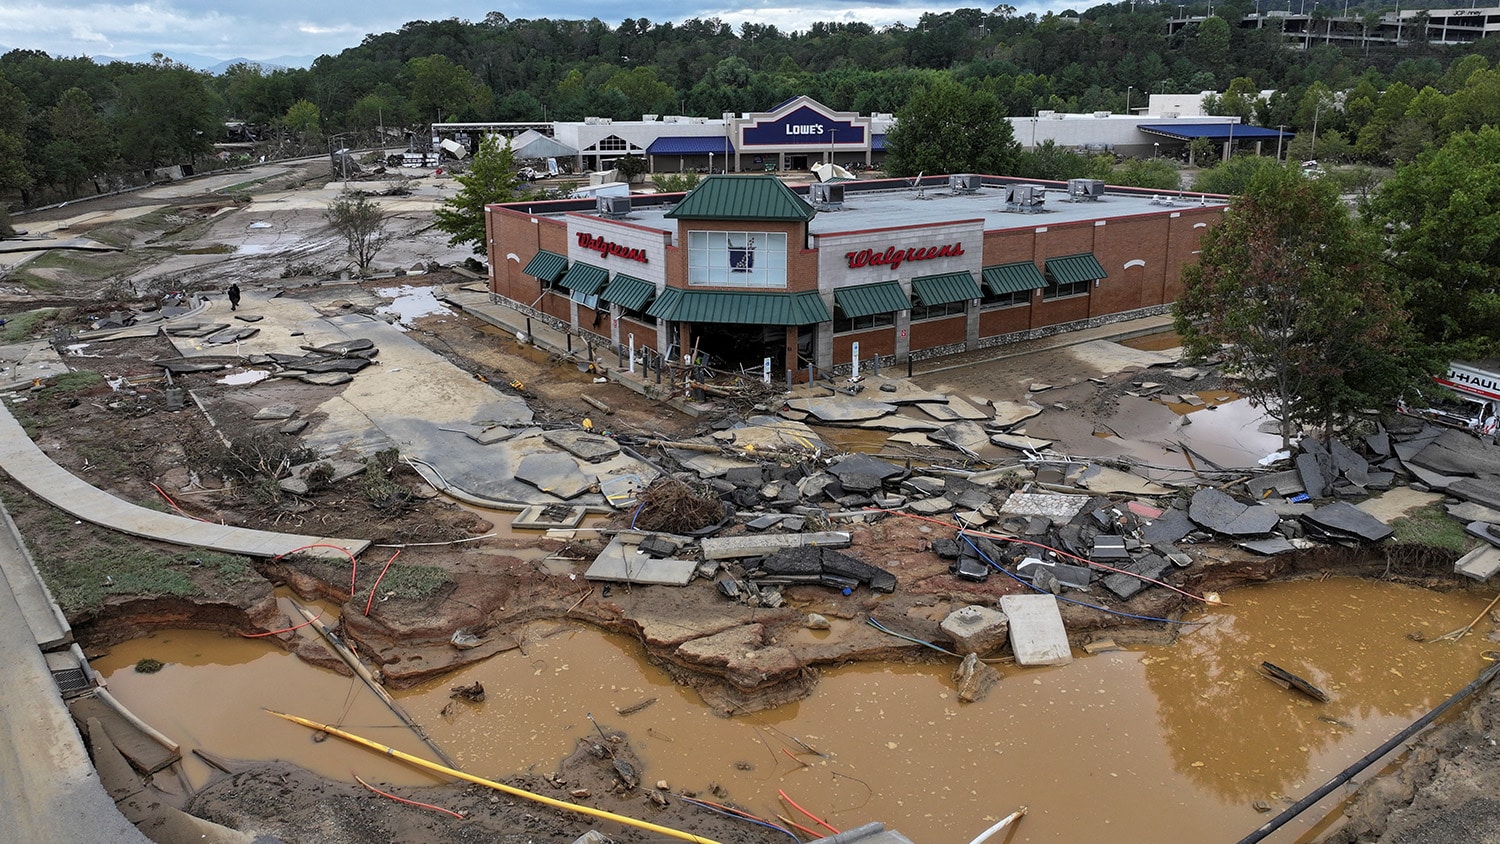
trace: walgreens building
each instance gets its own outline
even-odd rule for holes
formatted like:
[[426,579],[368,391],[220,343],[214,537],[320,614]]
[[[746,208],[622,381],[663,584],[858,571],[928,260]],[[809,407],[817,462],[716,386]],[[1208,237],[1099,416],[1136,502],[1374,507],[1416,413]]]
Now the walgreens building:
[[687,193],[491,205],[486,209],[491,296],[525,313],[560,322],[598,347],[648,347],[675,361],[695,349],[717,368],[760,368],[767,357],[778,379],[784,370],[838,372],[848,368],[857,342],[862,362],[878,354],[885,365],[964,352],[1073,329],[1165,312],[1181,291],[1182,268],[1195,261],[1203,231],[1223,215],[1225,198],[1108,188],[1100,182],[1024,183],[1003,177],[970,175],[816,184],[794,188],[769,175],[713,175]]

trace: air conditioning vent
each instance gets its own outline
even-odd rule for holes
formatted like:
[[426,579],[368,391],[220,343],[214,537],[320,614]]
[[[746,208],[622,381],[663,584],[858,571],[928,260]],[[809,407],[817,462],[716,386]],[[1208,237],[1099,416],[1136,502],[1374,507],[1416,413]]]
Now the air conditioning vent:
[[597,212],[601,215],[615,219],[625,218],[631,211],[631,198],[627,196],[597,196],[596,201]]
[[812,183],[809,187],[809,203],[819,210],[836,210],[842,207],[844,201],[845,185],[837,183],[820,183]]
[[1043,185],[1027,184],[1012,184],[1007,187],[1007,211],[1023,213],[1034,213],[1042,211],[1045,203],[1045,189]]
[[1069,199],[1074,202],[1089,201],[1099,201],[1105,194],[1105,182],[1100,180],[1076,178],[1069,180],[1068,185]]
[[955,194],[975,194],[982,186],[982,177],[976,174],[954,174],[949,176],[949,190]]

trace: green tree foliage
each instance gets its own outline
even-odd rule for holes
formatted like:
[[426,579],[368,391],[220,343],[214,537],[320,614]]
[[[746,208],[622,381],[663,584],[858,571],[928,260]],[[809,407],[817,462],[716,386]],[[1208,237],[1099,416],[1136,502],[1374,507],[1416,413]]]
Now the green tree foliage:
[[185,162],[191,163],[207,151],[223,131],[221,101],[207,85],[205,75],[158,55],[152,63],[119,78],[119,97],[115,114],[121,149],[128,163],[147,168]]
[[702,178],[696,173],[667,174],[659,173],[653,175],[652,180],[658,193],[675,193],[688,191],[695,187]]
[[1020,153],[1013,174],[1021,178],[1063,181],[1076,178],[1111,179],[1113,159],[1109,156],[1090,156],[1061,147],[1049,139],[1031,150],[1025,150]]
[[1356,223],[1331,182],[1305,179],[1291,168],[1269,168],[1258,173],[1244,195],[1204,237],[1200,263],[1185,270],[1183,294],[1175,305],[1176,325],[1190,354],[1221,355],[1238,388],[1282,425],[1284,441],[1298,428],[1333,431],[1364,408],[1384,406],[1395,400],[1428,364],[1415,350],[1397,288],[1379,260],[1379,241]]
[[897,115],[897,123],[887,135],[886,171],[893,175],[906,176],[918,173],[953,173],[972,172],[996,174],[1012,172],[1019,161],[1020,149],[998,100],[993,94],[972,90],[946,76],[937,76],[916,91]]
[[19,191],[25,198],[34,181],[32,168],[28,166],[25,151],[25,140],[30,122],[28,114],[29,104],[24,94],[4,77],[0,75],[0,192]]
[[1161,159],[1127,159],[1114,168],[1105,178],[1113,184],[1170,191],[1180,190],[1182,186],[1180,170],[1173,162]]
[[425,121],[429,115],[435,120],[459,119],[479,109],[489,92],[474,78],[471,72],[444,55],[435,54],[411,59],[406,62],[405,70],[411,79],[411,98],[413,105]]
[[449,235],[449,245],[469,244],[476,255],[486,255],[485,205],[514,200],[519,182],[514,155],[509,141],[492,135],[486,137],[473,157],[468,172],[456,175],[461,188],[436,211],[436,227]]
[[367,274],[376,256],[389,240],[386,224],[386,215],[381,206],[362,193],[345,191],[329,204],[325,212],[325,218],[333,229],[346,242],[346,252],[354,261],[358,274],[363,275]]
[[299,100],[288,109],[282,120],[287,130],[304,142],[316,139],[320,135],[321,113],[317,106],[308,100]]
[[1247,155],[1238,155],[1227,161],[1201,171],[1195,179],[1192,189],[1200,192],[1225,195],[1237,195],[1245,193],[1255,179],[1265,172],[1286,170],[1290,168],[1272,158]]
[[1500,129],[1489,127],[1455,135],[1443,146],[1423,154],[1416,162],[1399,168],[1393,177],[1385,181],[1369,208],[1370,219],[1384,231],[1389,256],[1410,297],[1413,319],[1420,336],[1450,358],[1482,357],[1500,353]]
[[87,92],[79,88],[71,88],[64,92],[60,101],[46,113],[50,137],[46,151],[48,180],[62,188],[67,195],[77,195],[82,183],[106,173],[118,154],[113,136],[104,120],[99,116],[93,101]]

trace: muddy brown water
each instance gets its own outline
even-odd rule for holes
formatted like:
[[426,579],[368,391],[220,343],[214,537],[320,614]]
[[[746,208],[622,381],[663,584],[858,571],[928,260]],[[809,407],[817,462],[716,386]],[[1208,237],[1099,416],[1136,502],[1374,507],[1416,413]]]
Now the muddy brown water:
[[[955,698],[948,665],[858,665],[827,671],[812,698],[768,712],[724,721],[710,714],[689,690],[673,685],[632,640],[560,623],[530,627],[523,647],[396,696],[464,770],[497,777],[525,769],[545,773],[595,726],[626,731],[646,764],[645,781],[700,792],[720,783],[734,801],[765,817],[788,811],[777,804],[779,788],[839,829],[881,819],[921,844],[964,842],[1022,804],[1031,811],[1008,841],[1157,842],[1166,830],[1182,841],[1236,841],[1269,818],[1252,807],[1262,800],[1276,811],[1309,792],[1473,679],[1482,668],[1489,620],[1458,644],[1413,641],[1414,631],[1431,639],[1470,622],[1488,598],[1339,578],[1233,589],[1173,646],[1082,656],[1070,666],[1048,669],[1002,668],[1005,677],[984,702],[963,706]],[[123,703],[177,741],[227,756],[287,759],[332,777],[364,776],[402,784],[430,782],[423,773],[339,741],[314,742],[308,731],[263,714],[262,707],[294,712],[432,758],[357,682],[305,664],[266,643],[185,630],[129,642],[94,664]],[[1259,676],[1260,662],[1271,661],[1325,689],[1332,701],[1320,705]],[[1332,797],[1269,840],[1289,842],[1310,839],[1312,824],[1337,807]],[[449,700],[450,686],[483,681],[489,697],[482,705]],[[145,656],[168,663],[156,674],[137,674],[131,666]],[[627,717],[617,712],[653,698],[653,704]],[[190,760],[190,774],[200,783],[208,771]]]

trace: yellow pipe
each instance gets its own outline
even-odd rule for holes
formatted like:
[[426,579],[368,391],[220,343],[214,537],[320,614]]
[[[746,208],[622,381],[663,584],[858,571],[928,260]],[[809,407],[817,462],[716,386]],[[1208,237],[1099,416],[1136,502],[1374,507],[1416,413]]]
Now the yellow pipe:
[[472,775],[437,763],[431,762],[337,728],[292,715],[267,709],[269,713],[289,721],[342,738],[413,765],[496,790],[514,796],[534,801],[553,807],[623,824],[629,826],[697,844],[721,844],[715,841],[685,832],[593,808],[558,800]]

